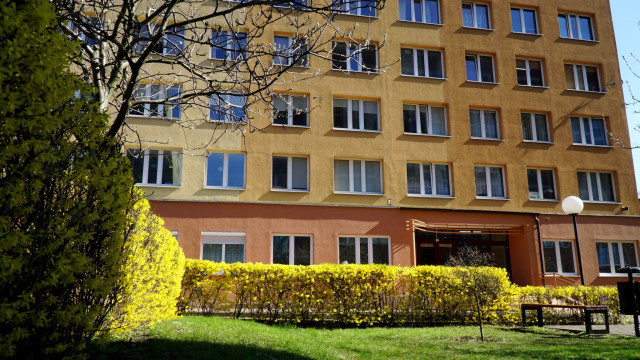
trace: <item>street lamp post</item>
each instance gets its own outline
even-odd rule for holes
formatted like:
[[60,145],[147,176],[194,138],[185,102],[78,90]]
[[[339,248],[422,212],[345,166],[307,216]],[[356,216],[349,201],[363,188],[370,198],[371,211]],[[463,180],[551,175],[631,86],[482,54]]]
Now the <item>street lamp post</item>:
[[584,207],[583,201],[579,197],[573,196],[567,196],[562,202],[562,208],[565,213],[572,216],[573,219],[574,231],[578,261],[581,283],[584,287],[585,286],[582,264],[580,247],[578,233],[576,217],[577,214],[581,213]]

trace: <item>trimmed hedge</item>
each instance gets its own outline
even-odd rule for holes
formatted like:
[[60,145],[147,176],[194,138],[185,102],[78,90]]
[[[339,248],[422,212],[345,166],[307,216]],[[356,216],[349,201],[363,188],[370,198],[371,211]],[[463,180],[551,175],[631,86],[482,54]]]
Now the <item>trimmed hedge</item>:
[[[351,265],[328,264],[305,266],[271,265],[256,263],[216,263],[204,260],[187,259],[178,308],[180,312],[196,312],[204,315],[225,314],[234,317],[247,317],[262,321],[312,324],[329,322],[339,326],[382,325],[411,325],[441,323],[460,323],[477,322],[474,299],[462,283],[460,272],[470,269],[435,266],[401,267],[380,265]],[[480,290],[482,312],[485,322],[516,325],[521,322],[520,304],[525,302],[571,304],[605,305],[609,307],[611,323],[621,321],[616,289],[608,287],[565,287],[561,288],[519,287],[511,284],[504,268],[482,267],[479,274],[490,278],[489,286]],[[585,322],[582,311],[544,309],[545,323]]]

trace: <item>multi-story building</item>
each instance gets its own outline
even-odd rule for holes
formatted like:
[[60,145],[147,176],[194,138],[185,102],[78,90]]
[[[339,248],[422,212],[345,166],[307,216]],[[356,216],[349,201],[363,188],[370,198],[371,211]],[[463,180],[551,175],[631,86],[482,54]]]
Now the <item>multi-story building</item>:
[[[331,61],[313,57],[300,62],[290,73],[319,71],[311,80],[275,85],[274,116],[254,116],[253,125],[263,131],[230,131],[211,143],[211,130],[234,120],[216,110],[246,101],[238,94],[230,94],[226,104],[212,103],[210,114],[203,114],[201,124],[189,130],[146,118],[144,105],[133,109],[128,123],[149,139],[163,139],[166,145],[142,142],[145,156],[133,161],[139,185],[146,190],[156,211],[176,235],[187,257],[230,262],[237,261],[294,264],[345,263],[382,263],[406,266],[443,263],[461,247],[471,246],[494,253],[497,265],[507,268],[515,284],[541,284],[542,275],[558,274],[578,282],[581,267],[586,284],[611,284],[619,280],[614,269],[626,265],[637,266],[640,235],[640,210],[630,152],[614,145],[608,135],[629,141],[611,16],[608,0],[528,0],[510,1],[393,0],[381,10],[358,10],[335,17],[336,26],[346,28],[357,22],[364,25],[353,36],[383,46],[378,49],[343,39],[331,39]],[[578,240],[575,236],[572,217],[564,214],[560,201],[571,194],[584,199],[584,210],[577,218]],[[291,42],[292,29],[277,23],[266,28],[264,38],[275,44]],[[206,156],[192,156],[188,149],[207,143]],[[206,62],[226,57],[213,50]],[[165,117],[181,117],[180,110],[174,107]],[[344,57],[354,49],[360,49],[357,59]],[[240,107],[236,111],[238,118],[245,116]],[[287,60],[275,57],[275,64]]]

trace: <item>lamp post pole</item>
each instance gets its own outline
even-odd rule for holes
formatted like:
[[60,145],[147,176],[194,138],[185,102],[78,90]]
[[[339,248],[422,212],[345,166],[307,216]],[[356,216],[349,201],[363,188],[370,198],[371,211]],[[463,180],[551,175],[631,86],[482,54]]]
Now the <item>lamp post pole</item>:
[[584,206],[583,201],[579,198],[575,196],[567,196],[562,202],[562,208],[565,213],[572,216],[574,228],[574,233],[576,245],[576,250],[578,259],[578,263],[580,274],[581,283],[584,287],[585,284],[583,270],[580,247],[577,224],[576,216],[582,212]]

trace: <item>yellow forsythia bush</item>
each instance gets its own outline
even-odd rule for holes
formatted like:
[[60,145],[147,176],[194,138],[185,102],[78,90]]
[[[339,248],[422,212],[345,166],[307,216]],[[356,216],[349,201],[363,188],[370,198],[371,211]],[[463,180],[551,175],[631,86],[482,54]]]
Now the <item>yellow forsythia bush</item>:
[[148,201],[139,193],[140,199],[135,205],[130,217],[133,223],[133,229],[125,243],[124,252],[126,259],[123,269],[124,274],[122,295],[112,316],[110,327],[114,332],[125,332],[141,326],[148,326],[160,321],[170,319],[177,315],[177,302],[181,292],[181,287],[185,266],[185,256],[176,239],[163,225],[163,220],[152,212]]

